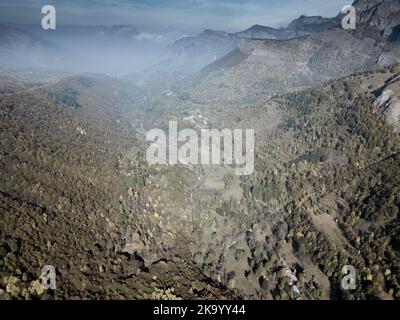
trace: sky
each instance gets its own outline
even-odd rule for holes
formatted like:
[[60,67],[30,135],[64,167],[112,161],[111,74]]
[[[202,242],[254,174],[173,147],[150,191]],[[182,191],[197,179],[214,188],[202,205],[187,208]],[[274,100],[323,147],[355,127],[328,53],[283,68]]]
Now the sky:
[[168,28],[172,26],[186,34],[194,34],[206,29],[222,30],[230,32],[241,31],[255,24],[273,27],[284,27],[291,21],[301,15],[320,15],[326,17],[336,16],[344,5],[351,4],[352,0],[251,0],[247,1],[241,0],[88,0],[84,1],[68,0],[0,0],[0,23],[6,23],[40,25],[42,17],[41,10],[42,6],[50,4],[55,6],[57,14],[57,25],[116,25],[125,24],[132,25],[143,30]]

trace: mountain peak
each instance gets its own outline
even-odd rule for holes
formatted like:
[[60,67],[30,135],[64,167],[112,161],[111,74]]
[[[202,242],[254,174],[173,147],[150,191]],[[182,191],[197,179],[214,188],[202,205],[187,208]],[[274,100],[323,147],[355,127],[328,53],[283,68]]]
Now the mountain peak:
[[321,16],[309,16],[301,15],[300,17],[294,20],[288,25],[287,29],[292,31],[303,32],[317,32],[328,29],[339,24],[337,18],[325,18]]
[[205,29],[199,36],[206,35],[204,36],[211,35],[217,35],[228,34],[227,32],[223,31],[209,29]]
[[253,25],[249,28],[246,30],[250,30],[265,29],[273,29],[271,28],[266,26],[258,25],[260,24],[256,24],[254,25]]

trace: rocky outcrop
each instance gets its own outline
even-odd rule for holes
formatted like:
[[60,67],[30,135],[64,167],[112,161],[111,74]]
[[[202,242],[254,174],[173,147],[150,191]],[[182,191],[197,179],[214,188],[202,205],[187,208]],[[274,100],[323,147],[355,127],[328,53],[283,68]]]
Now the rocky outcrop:
[[400,75],[393,78],[386,84],[381,88],[377,94],[377,98],[374,104],[378,109],[384,116],[386,120],[389,124],[393,125],[395,131],[398,132],[400,131]]
[[358,22],[360,24],[367,24],[371,26],[375,27],[381,32],[383,36],[388,37],[392,34],[396,26],[400,25],[400,0],[356,0],[353,4],[356,9]]
[[303,15],[298,18],[292,21],[287,28],[287,30],[298,32],[308,33],[319,32],[339,25],[339,21],[338,18],[326,18],[319,16],[305,16]]

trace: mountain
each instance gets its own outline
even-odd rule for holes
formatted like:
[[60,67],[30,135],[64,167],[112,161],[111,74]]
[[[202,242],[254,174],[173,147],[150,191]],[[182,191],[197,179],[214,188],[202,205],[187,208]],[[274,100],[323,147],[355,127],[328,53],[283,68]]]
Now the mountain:
[[400,25],[400,0],[372,0],[368,1],[362,0],[355,0],[354,5],[358,14],[358,23],[371,25],[381,32],[383,36],[390,36],[394,30],[395,31],[398,32],[398,26]]
[[[19,27],[7,24],[0,25],[0,63],[6,63],[12,65],[18,65],[26,67],[29,66],[37,66],[56,65],[57,54],[64,51],[62,48],[50,41],[39,36],[30,30],[23,27]],[[29,51],[29,55],[25,54]]]
[[168,47],[156,67],[163,70],[167,69],[188,72],[192,72],[197,71],[208,64],[218,59],[236,47],[239,43],[241,39],[249,38],[250,39],[276,39],[281,40],[290,39],[327,29],[337,25],[337,18],[310,17],[302,16],[295,20],[286,28],[277,29],[265,26],[258,25],[254,25],[247,29],[236,33],[230,33],[222,31],[205,30],[197,36],[185,37],[177,41]]
[[200,69],[209,63],[224,55],[235,47],[237,41],[233,35],[229,33],[221,31],[205,30],[196,37],[185,37],[176,41],[174,44],[167,48],[167,49],[156,66],[157,69],[178,70],[189,72]]
[[[363,19],[356,30],[346,30],[336,27],[297,38],[285,40],[242,39],[234,50],[206,67],[200,72],[192,76],[187,86],[187,93],[201,104],[207,99],[217,102],[252,100],[263,94],[267,95],[291,89],[312,85],[316,83],[338,78],[358,72],[374,69],[380,66],[386,66],[400,61],[400,42],[392,41],[381,30],[390,30],[394,20],[385,18],[387,4],[383,3],[374,7],[374,14],[368,19]],[[312,20],[317,26],[319,21],[326,26],[332,24],[318,18]],[[396,17],[399,12],[390,12],[389,17]],[[304,18],[293,24],[306,25],[299,22],[309,20]],[[387,21],[386,25],[382,22],[378,27],[374,21]],[[366,14],[361,12],[360,16],[365,18]],[[208,93],[200,95],[196,92]],[[361,2],[354,4],[360,6]]]
[[[271,40],[257,40],[243,39],[235,50],[205,68],[200,72],[192,76],[191,86],[187,87],[192,98],[199,102],[209,99],[216,102],[224,102],[249,99],[254,100],[260,95],[271,94],[298,87],[308,86],[318,82],[341,77],[355,72],[374,68],[378,59],[383,52],[375,39],[366,37],[361,39],[349,32],[345,32],[339,28],[310,35],[302,38],[298,38],[285,41]],[[196,94],[200,91],[204,94]]]
[[287,39],[291,37],[295,36],[295,33],[287,32],[289,31],[283,28],[279,29],[275,29],[270,27],[258,25],[254,25],[249,28],[243,31],[235,33],[232,35],[237,39],[247,38],[254,39]]
[[[341,26],[341,19],[343,16],[340,12],[336,17],[330,18],[326,18],[319,16],[301,16],[290,23],[286,28],[276,29],[259,25],[255,25],[243,31],[235,33],[207,30],[195,37],[186,37],[179,40],[169,46],[157,66],[157,68],[165,70],[171,68],[181,71],[188,72],[194,72],[217,60],[238,46],[242,38],[258,40],[262,39],[267,40],[271,39],[282,40],[292,39],[298,37],[303,36]],[[400,0],[394,0],[385,1],[379,0],[369,1],[361,0],[356,0],[354,4],[357,14],[357,20],[359,25],[369,25],[379,32],[385,37],[394,42],[400,38]]]
[[[0,95],[0,166],[2,174],[0,178],[0,299],[34,299],[41,297],[48,299],[61,299],[110,298],[117,299],[186,298],[197,296],[204,299],[233,298],[234,294],[204,275],[192,260],[183,231],[178,233],[180,241],[168,230],[177,231],[176,226],[186,225],[179,213],[170,216],[178,202],[175,198],[167,199],[176,187],[165,186],[164,193],[157,189],[163,182],[152,169],[144,166],[141,158],[143,145],[133,125],[132,108],[135,104],[134,89],[111,77],[85,74],[69,77],[25,90]],[[43,263],[49,263],[57,267],[57,290],[46,292],[40,284],[40,272]],[[149,204],[151,197],[169,214],[157,219]],[[183,187],[176,192],[179,196],[185,192]],[[143,214],[146,210],[152,210],[151,215]],[[182,283],[183,289],[178,288],[175,283]],[[157,183],[147,180],[151,175]],[[176,249],[181,253],[172,254]],[[191,290],[194,285],[198,292]]]
[[287,30],[300,33],[301,32],[305,33],[305,34],[323,31],[339,25],[340,21],[336,18],[326,18],[319,16],[305,16],[303,15],[298,18],[294,20],[288,25]]
[[4,48],[12,48],[15,42],[15,38],[19,40],[18,42],[22,45],[31,46],[39,46],[46,47],[51,45],[51,43],[31,33],[23,28],[5,24],[0,26],[0,31],[2,35],[0,39],[0,46]]
[[126,73],[143,70],[154,62],[167,44],[179,38],[179,33],[175,30],[168,28],[164,30],[139,30],[133,26],[127,25],[101,26],[58,26],[56,30],[45,31],[39,26],[16,26],[9,24],[2,24],[0,28],[2,36],[0,40],[0,63],[38,68],[58,69],[61,65],[64,70],[78,72]]
[[[291,32],[255,26],[247,30],[230,52],[192,76],[156,73],[134,85],[136,75],[120,77],[89,73],[76,74],[0,66],[0,256],[0,299],[66,300],[187,299],[368,300],[400,300],[400,63],[400,46],[396,36],[395,12],[388,13],[382,1],[371,7],[365,2],[357,1],[361,20],[356,30],[344,30],[335,26],[324,29],[330,22],[320,18],[301,18],[294,23],[295,32],[325,29],[298,37],[283,38]],[[231,165],[147,165],[145,131],[154,128],[167,129],[170,120],[178,121],[178,128],[189,128],[199,133],[203,129],[255,129],[254,175],[238,177]],[[133,37],[150,38],[132,27],[93,27],[79,38],[84,49],[105,49],[103,42],[121,48]],[[45,290],[41,284],[41,269],[46,264],[56,267],[57,290]],[[228,43],[233,34],[208,30],[194,49],[200,50],[202,41]],[[356,271],[355,288],[347,291],[343,284],[343,266],[353,266]],[[39,47],[46,46],[44,39],[38,40],[31,32],[16,31],[16,35],[27,38],[27,49],[39,41]],[[54,38],[48,48],[61,45]],[[187,47],[197,41],[197,37],[186,42]],[[62,43],[70,41],[64,32]],[[274,39],[259,39],[267,34]],[[105,64],[107,55],[99,54]],[[8,40],[4,47],[15,44]]]
[[[398,135],[393,134],[390,120],[384,121],[386,104],[380,104],[380,97],[392,91],[391,101],[398,97],[399,64],[375,71],[357,74],[304,89],[285,93],[235,108],[213,104],[201,105],[188,101],[180,101],[174,96],[162,96],[157,124],[164,124],[171,118],[187,121],[176,112],[180,106],[185,113],[209,118],[216,128],[252,128],[256,129],[255,175],[240,180],[229,167],[207,166],[191,169],[181,166],[148,167],[143,160],[144,144],[133,123],[137,98],[131,94],[135,89],[112,77],[90,74],[70,76],[23,90],[0,95],[0,169],[6,174],[0,175],[0,299],[235,299],[400,299],[397,279],[399,264],[399,198],[400,143]],[[46,292],[40,285],[40,270],[45,262],[57,267],[57,290]],[[342,267],[349,264],[360,270],[356,290],[348,291],[341,287]]]
[[69,73],[63,72],[53,71],[46,69],[15,67],[0,64],[0,93],[14,93],[19,91],[23,91],[28,89],[55,82],[70,75]]

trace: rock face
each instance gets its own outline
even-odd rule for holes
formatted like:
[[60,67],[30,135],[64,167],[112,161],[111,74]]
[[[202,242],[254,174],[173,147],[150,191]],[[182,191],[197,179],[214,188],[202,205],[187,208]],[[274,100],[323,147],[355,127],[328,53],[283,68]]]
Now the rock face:
[[375,27],[385,36],[390,36],[394,30],[394,28],[400,24],[400,0],[356,0],[353,4],[357,11],[357,15],[358,23],[363,24],[367,24],[371,26]]
[[380,110],[385,116],[388,122],[396,126],[396,131],[398,131],[398,125],[400,122],[400,102],[399,98],[395,95],[393,91],[389,89],[386,89],[382,94],[375,102],[377,106],[378,106]]
[[398,74],[397,76],[390,80],[381,88],[377,94],[377,98],[375,101],[375,105],[384,116],[386,120],[389,124],[393,125],[395,131],[400,132],[400,77]]

